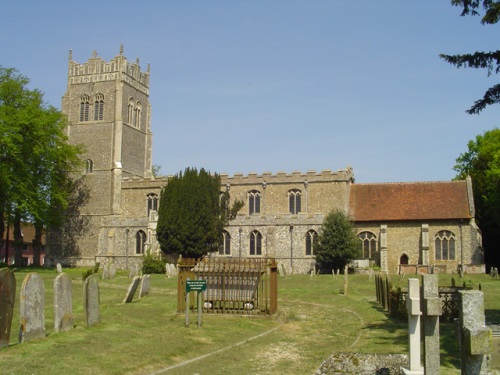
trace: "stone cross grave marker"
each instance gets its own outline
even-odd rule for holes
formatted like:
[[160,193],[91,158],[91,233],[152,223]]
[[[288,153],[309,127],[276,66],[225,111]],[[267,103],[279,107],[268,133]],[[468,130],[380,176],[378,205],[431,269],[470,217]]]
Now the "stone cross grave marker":
[[143,275],[141,279],[139,291],[139,299],[149,294],[150,286],[150,276],[148,273],[147,275]]
[[140,276],[135,276],[128,289],[125,297],[123,301],[123,303],[128,303],[132,302],[133,298],[138,287],[140,282],[141,278]]
[[408,311],[409,347],[409,369],[404,368],[402,369],[405,374],[415,374],[423,375],[424,373],[421,363],[421,357],[420,340],[421,336],[420,325],[421,314],[420,301],[420,296],[419,279],[415,278],[410,278],[408,281],[408,293],[406,301],[406,306]]
[[19,341],[20,343],[38,338],[45,337],[45,330],[44,309],[45,301],[44,284],[42,278],[36,273],[29,273],[24,279],[21,287],[20,300],[20,322]]
[[98,281],[96,276],[92,275],[85,280],[84,285],[83,297],[84,301],[85,326],[89,327],[94,325],[100,323],[100,302]]
[[62,273],[54,279],[54,326],[55,332],[60,332],[67,331],[73,328],[72,292],[72,283],[70,278],[66,274]]
[[16,283],[14,273],[7,268],[0,269],[0,347],[8,346],[10,339],[10,334],[11,330],[14,306],[15,301]]
[[423,275],[423,285],[424,313],[423,317],[424,333],[424,366],[426,374],[439,374],[440,366],[440,352],[439,317],[442,313],[442,304],[438,290],[438,274],[429,274],[427,275]]

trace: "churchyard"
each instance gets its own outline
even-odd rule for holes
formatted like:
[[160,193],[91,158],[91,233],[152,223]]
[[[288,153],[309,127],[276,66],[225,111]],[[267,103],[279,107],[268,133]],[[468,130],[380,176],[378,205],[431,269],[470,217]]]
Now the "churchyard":
[[[374,278],[367,275],[350,275],[348,281],[348,293],[344,296],[344,276],[322,275],[295,275],[278,278],[278,313],[271,317],[263,315],[204,314],[202,328],[192,324],[187,329],[184,325],[185,314],[177,314],[177,278],[151,274],[149,295],[139,299],[137,294],[129,304],[123,302],[132,280],[126,271],[117,271],[114,278],[99,280],[100,304],[100,323],[87,327],[84,318],[82,269],[62,269],[70,277],[73,299],[73,329],[57,333],[54,328],[54,280],[58,275],[57,270],[35,270],[43,281],[45,289],[45,337],[19,343],[20,311],[20,289],[28,270],[18,269],[15,273],[17,291],[9,346],[0,348],[0,364],[3,374],[37,374],[58,373],[85,374],[295,374],[313,374],[327,357],[335,352],[378,353],[408,353],[408,321],[391,319],[377,302]],[[455,274],[456,279],[477,287],[480,282],[484,294],[486,321],[500,323],[500,279],[484,275],[465,275],[462,280]],[[459,350],[452,323],[441,323],[441,374],[460,374]],[[408,285],[408,277],[392,276],[393,287]],[[451,275],[439,275],[439,285],[450,285]],[[499,361],[494,352],[494,363]]]

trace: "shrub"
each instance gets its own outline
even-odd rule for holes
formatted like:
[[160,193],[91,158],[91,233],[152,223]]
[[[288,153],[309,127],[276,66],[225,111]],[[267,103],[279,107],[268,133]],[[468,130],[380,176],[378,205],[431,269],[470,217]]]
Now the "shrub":
[[144,274],[161,274],[165,273],[165,269],[166,261],[156,257],[149,254],[148,254],[143,257],[142,272]]
[[92,268],[88,269],[86,269],[86,270],[82,272],[82,280],[84,281],[90,276],[94,274],[94,269]]

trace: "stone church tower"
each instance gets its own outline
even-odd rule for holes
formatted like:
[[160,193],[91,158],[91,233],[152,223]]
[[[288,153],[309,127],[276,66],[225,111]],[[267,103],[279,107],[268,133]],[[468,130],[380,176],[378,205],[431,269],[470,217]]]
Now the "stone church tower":
[[66,256],[73,254],[81,259],[76,263],[93,263],[99,246],[97,234],[102,226],[102,222],[110,217],[119,217],[122,213],[122,178],[144,178],[151,177],[152,167],[152,136],[150,124],[149,83],[149,65],[146,72],[141,71],[138,59],[131,64],[123,55],[123,47],[121,45],[119,55],[108,62],[97,56],[96,51],[88,61],[81,64],[74,61],[70,50],[69,58],[67,90],[62,100],[62,111],[68,118],[67,133],[70,143],[83,145],[84,151],[83,155],[84,167],[84,183],[89,193],[89,198],[85,205],[79,209],[79,216],[85,220],[85,229],[81,238],[75,239],[75,249],[68,254],[67,249],[62,249]]

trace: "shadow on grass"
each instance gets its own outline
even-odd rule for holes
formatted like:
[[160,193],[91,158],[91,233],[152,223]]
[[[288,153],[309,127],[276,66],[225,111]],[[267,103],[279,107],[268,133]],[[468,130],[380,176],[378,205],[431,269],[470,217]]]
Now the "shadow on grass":
[[500,310],[498,309],[485,309],[485,313],[486,321],[489,325],[490,324],[500,325]]

